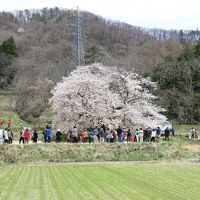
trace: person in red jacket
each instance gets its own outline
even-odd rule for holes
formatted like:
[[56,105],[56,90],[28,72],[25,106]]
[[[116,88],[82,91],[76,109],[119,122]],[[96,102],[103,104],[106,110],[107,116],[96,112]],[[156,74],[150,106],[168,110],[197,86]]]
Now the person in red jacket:
[[12,121],[10,119],[8,122],[8,127],[9,129],[12,125]]
[[0,125],[1,129],[4,123],[4,119],[0,119]]
[[26,142],[28,145],[30,137],[31,134],[29,130],[30,129],[26,129],[26,130],[24,133],[25,144]]

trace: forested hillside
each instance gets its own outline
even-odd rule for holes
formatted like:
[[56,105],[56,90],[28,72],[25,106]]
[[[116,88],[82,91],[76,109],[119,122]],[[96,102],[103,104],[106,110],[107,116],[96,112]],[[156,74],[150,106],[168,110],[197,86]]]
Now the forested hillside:
[[[159,102],[167,111],[168,117],[177,119],[181,122],[192,123],[200,121],[200,66],[199,57],[200,53],[199,30],[186,31],[151,29],[147,29],[133,26],[123,23],[107,20],[99,16],[86,12],[82,12],[81,22],[82,26],[85,58],[85,63],[88,64],[95,62],[100,62],[106,65],[114,66],[123,66],[125,71],[134,69],[139,73],[145,76],[151,76],[154,81],[158,81],[158,88]],[[14,13],[0,13],[0,89],[13,89],[15,96],[15,107],[21,117],[29,121],[34,121],[49,108],[48,100],[51,96],[50,92],[53,86],[64,76],[68,75],[75,67],[75,46],[74,37],[75,29],[76,11],[63,9],[54,8],[50,9],[45,8],[40,10],[30,10],[18,11]]]

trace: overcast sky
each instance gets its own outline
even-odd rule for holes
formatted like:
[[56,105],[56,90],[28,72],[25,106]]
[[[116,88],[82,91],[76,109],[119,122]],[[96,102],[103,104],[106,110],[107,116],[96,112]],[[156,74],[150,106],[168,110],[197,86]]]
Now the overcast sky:
[[34,8],[53,7],[57,6],[58,7],[74,9],[79,6],[81,10],[85,10],[109,19],[116,20],[128,23],[134,25],[144,27],[152,28],[175,29],[200,29],[200,0],[164,0],[166,1],[158,0],[0,0],[0,11],[12,11],[20,9],[29,9]]

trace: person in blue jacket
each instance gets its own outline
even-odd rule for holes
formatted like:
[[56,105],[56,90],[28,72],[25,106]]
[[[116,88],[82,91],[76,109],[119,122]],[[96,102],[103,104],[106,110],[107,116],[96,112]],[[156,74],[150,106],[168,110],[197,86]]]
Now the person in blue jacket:
[[50,143],[51,141],[52,134],[52,130],[51,127],[48,126],[46,130],[46,134],[47,142]]

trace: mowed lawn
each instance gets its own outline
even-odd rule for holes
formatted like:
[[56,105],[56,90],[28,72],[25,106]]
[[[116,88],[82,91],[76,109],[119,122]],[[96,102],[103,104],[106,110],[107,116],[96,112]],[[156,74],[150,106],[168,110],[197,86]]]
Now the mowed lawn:
[[105,200],[110,199],[108,200],[149,199],[176,199],[180,200],[187,199],[200,199],[200,164],[184,163],[166,163],[162,162],[158,163],[130,162],[125,162],[119,163],[115,162],[113,163],[81,163],[59,164],[34,164],[6,165],[0,166],[0,199],[3,200],[11,199],[16,200],[29,200],[40,199],[49,200],[66,199]]

